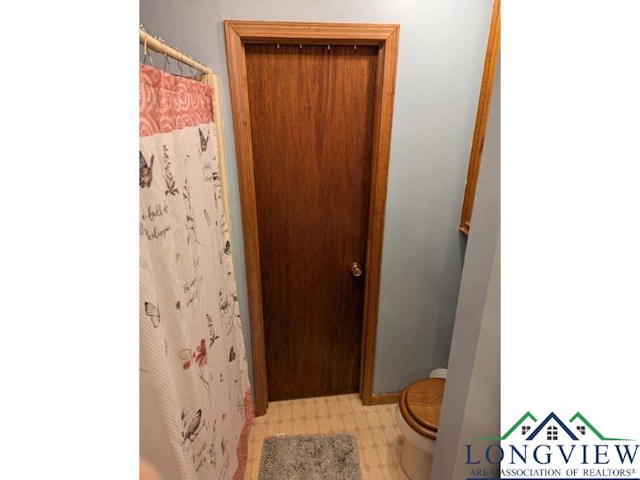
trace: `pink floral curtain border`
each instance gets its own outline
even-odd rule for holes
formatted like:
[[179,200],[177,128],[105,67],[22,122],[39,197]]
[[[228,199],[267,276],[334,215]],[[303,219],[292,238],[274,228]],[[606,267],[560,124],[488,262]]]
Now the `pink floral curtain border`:
[[190,126],[194,126],[214,121],[211,87],[199,82],[174,76],[152,67],[140,64],[140,96],[139,100],[140,116],[140,138],[163,132],[168,132]]

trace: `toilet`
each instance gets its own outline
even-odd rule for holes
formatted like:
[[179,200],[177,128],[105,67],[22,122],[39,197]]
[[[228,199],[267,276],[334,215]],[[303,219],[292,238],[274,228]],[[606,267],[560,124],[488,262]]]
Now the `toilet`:
[[400,461],[402,469],[411,480],[429,480],[438,427],[446,376],[446,369],[436,369],[431,373],[429,378],[419,380],[410,384],[402,391],[396,412],[398,426],[404,437],[404,441],[400,453]]

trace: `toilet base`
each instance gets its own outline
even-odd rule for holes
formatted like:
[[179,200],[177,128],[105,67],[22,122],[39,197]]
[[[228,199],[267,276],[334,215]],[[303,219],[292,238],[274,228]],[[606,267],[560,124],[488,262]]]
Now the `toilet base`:
[[[447,379],[447,368],[439,368],[432,371],[428,379],[419,380],[406,387],[401,394],[400,401],[396,410],[397,424],[404,438],[400,453],[400,462],[403,470],[410,480],[430,480],[432,463],[440,408],[444,387],[442,381],[433,379]],[[432,416],[428,423],[416,424],[414,415],[409,408],[409,397],[411,392],[428,392],[432,397],[431,406],[437,407],[438,412],[434,419]],[[406,421],[403,412],[405,412],[412,423]],[[433,425],[425,430],[426,425]],[[424,422],[425,418],[419,417]]]
[[397,424],[403,436],[403,443],[400,452],[400,463],[403,470],[410,480],[429,480],[430,477],[435,441],[422,436],[416,432],[407,424],[403,418],[399,408],[396,409]]
[[432,454],[419,449],[405,438],[400,454],[400,462],[403,470],[410,480],[429,480],[430,476],[433,456]]

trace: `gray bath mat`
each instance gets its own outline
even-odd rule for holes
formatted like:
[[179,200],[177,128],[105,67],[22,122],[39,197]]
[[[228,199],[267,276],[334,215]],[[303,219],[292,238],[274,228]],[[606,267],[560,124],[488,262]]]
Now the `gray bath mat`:
[[283,435],[267,437],[264,442],[258,480],[361,480],[357,439],[350,434],[318,434],[316,435]]

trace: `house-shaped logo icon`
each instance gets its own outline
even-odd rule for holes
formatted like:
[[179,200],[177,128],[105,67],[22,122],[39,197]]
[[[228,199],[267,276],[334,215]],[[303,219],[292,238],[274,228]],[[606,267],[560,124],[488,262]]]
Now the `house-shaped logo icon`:
[[529,441],[535,439],[544,430],[547,441],[559,440],[559,435],[562,436],[562,430],[572,440],[577,441],[578,437],[559,419],[555,413],[551,412],[525,439]]

